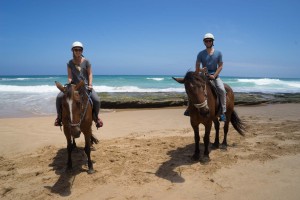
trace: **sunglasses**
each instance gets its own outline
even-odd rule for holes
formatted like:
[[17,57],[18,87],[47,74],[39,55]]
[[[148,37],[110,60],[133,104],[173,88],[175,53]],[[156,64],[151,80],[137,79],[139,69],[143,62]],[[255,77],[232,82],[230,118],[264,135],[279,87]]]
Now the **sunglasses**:
[[209,43],[213,41],[211,40],[204,40],[205,43]]
[[82,52],[82,49],[80,48],[76,49],[73,49],[73,51],[78,52]]

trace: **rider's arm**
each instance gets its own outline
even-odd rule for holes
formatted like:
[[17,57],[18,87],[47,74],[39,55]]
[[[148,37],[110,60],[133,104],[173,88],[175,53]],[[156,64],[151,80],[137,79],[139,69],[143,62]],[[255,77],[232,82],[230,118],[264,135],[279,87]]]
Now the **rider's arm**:
[[91,90],[92,86],[93,76],[91,66],[87,68],[88,82],[88,86]]
[[198,74],[201,72],[200,66],[200,62],[198,61],[196,61],[195,68],[195,73]]
[[72,72],[70,67],[68,65],[67,67],[68,81],[68,83],[71,83],[72,81]]
[[218,67],[215,73],[214,74],[214,78],[216,78],[220,73],[223,67],[223,62],[220,62],[218,65]]

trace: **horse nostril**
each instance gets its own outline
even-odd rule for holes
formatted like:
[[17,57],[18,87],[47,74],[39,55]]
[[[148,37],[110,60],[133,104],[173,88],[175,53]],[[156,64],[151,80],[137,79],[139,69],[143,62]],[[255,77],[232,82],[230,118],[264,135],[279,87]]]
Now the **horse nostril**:
[[75,128],[74,126],[72,130],[71,131],[71,135],[75,138],[76,138],[80,137],[81,131],[79,127],[77,125]]

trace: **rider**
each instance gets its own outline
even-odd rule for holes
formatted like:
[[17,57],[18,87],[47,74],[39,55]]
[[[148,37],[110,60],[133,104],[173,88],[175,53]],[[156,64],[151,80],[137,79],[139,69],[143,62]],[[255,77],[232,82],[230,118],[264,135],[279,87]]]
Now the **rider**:
[[[93,104],[93,119],[97,128],[102,127],[103,123],[99,116],[100,104],[100,99],[99,97],[93,88],[92,83],[93,77],[92,70],[90,62],[86,59],[84,57],[82,54],[83,50],[83,44],[77,41],[72,44],[71,52],[72,50],[73,55],[73,59],[72,59],[67,63],[68,83],[72,83],[76,84],[80,82],[80,80],[84,80],[88,90],[90,91],[90,96],[92,100]],[[62,113],[62,98],[64,94],[61,91],[57,96],[56,101],[57,117],[54,124],[56,126],[62,126],[61,111]]]
[[[220,116],[220,121],[226,121],[226,115],[225,117],[226,107],[226,93],[223,82],[220,78],[219,75],[223,67],[222,52],[218,51],[213,48],[214,44],[214,38],[213,34],[209,33],[208,33],[204,35],[203,41],[206,48],[207,49],[203,50],[198,54],[195,67],[196,68],[195,72],[197,73],[202,72],[208,73],[207,76],[208,74],[209,79],[213,81],[215,84],[217,88],[218,93],[222,107],[222,113]],[[200,65],[202,62],[202,69],[200,69]]]

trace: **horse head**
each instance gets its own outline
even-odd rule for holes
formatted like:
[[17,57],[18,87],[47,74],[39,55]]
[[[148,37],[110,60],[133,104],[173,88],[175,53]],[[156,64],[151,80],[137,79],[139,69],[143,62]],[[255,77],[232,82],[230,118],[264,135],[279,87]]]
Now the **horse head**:
[[173,79],[179,83],[184,84],[187,95],[190,103],[196,108],[197,108],[202,116],[207,117],[209,114],[209,108],[207,102],[206,78],[206,76],[202,73],[198,74],[194,72],[190,71],[188,72],[187,72],[184,78],[178,78],[172,77]]
[[83,116],[82,115],[82,108],[84,107],[83,103],[83,99],[81,98],[82,94],[82,87],[84,87],[84,81],[80,81],[77,85],[71,84],[67,84],[63,87],[59,82],[55,82],[56,85],[58,89],[64,93],[64,97],[62,101],[63,111],[62,115],[63,117],[62,121],[64,126],[68,126],[70,129],[71,134],[74,138],[78,138],[80,135],[81,131],[80,127],[82,120]]

